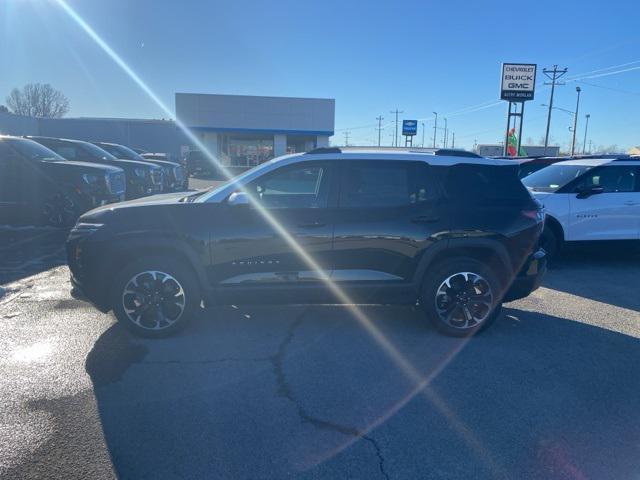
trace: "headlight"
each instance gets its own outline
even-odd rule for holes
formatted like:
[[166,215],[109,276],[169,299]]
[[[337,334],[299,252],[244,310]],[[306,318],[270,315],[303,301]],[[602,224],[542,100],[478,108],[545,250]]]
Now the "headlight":
[[87,222],[79,221],[70,232],[69,236],[69,240],[78,239],[76,238],[85,237],[91,235],[98,231],[104,225],[100,223],[93,223]]
[[83,174],[82,177],[85,183],[90,184],[88,185],[93,185],[97,184],[100,180],[100,176],[92,174]]
[[146,169],[139,167],[137,168],[135,168],[134,172],[136,176],[140,177],[144,177],[146,173]]

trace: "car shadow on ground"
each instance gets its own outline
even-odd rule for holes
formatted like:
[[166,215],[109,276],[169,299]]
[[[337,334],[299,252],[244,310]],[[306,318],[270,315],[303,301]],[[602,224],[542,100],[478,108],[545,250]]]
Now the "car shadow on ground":
[[640,245],[636,243],[623,243],[619,244],[585,245],[564,248],[561,257],[554,261],[543,282],[543,286],[555,290],[613,305],[630,310],[640,311],[640,294],[634,294],[634,289],[624,288],[633,285],[638,285],[640,277]]
[[[86,369],[92,380],[105,439],[117,474],[122,478],[498,478],[631,478],[640,471],[640,341],[635,338],[570,320],[509,307],[493,328],[467,341],[441,336],[428,326],[417,309],[400,307],[361,307],[382,338],[397,349],[403,360],[394,359],[374,340],[371,330],[356,322],[348,307],[315,306],[307,307],[209,308],[181,336],[157,341],[135,339],[116,324],[101,336],[86,359]],[[430,381],[419,390],[407,376],[407,365]]]
[[16,227],[0,226],[0,285],[5,285],[58,266],[66,264],[65,241],[68,235],[68,230],[50,227],[32,226],[20,226]]

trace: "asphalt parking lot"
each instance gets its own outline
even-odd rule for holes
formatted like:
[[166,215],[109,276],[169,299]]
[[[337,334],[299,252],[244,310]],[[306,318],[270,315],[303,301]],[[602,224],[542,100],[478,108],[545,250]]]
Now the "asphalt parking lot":
[[388,479],[445,478],[625,479],[640,476],[640,336],[639,253],[630,250],[574,251],[550,271],[542,288],[526,299],[506,305],[504,315],[491,329],[470,340],[451,339],[437,334],[412,307],[360,306],[371,322],[420,375],[419,384],[392,358],[345,306],[221,308],[203,309],[195,322],[178,337],[156,341],[133,338],[115,323],[112,315],[100,313],[69,295],[68,275],[61,246],[65,232],[53,229],[0,229],[3,250],[0,255],[0,321],[4,330],[0,340],[0,478],[231,478],[235,479],[328,478]]

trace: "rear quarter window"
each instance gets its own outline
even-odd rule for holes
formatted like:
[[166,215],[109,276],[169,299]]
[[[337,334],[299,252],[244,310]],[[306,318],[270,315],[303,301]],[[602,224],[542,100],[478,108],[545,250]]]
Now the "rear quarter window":
[[519,165],[496,166],[490,165],[456,165],[449,168],[444,181],[447,197],[453,201],[462,201],[488,203],[497,203],[507,201],[529,201],[531,197],[518,176],[519,170]]

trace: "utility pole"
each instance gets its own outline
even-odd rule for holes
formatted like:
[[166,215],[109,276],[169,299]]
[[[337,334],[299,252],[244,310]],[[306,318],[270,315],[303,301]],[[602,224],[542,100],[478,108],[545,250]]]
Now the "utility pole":
[[574,118],[573,133],[572,140],[571,155],[574,156],[575,152],[575,146],[577,130],[577,124],[579,108],[580,97],[581,89],[578,85],[576,88],[577,96],[576,110],[575,111]]
[[394,146],[398,147],[398,121],[399,123],[398,116],[400,114],[405,112],[401,111],[399,111],[396,107],[396,110],[390,112],[395,114],[395,129],[394,142]]
[[586,114],[585,117],[586,121],[585,128],[584,136],[583,147],[582,151],[583,155],[586,153],[586,147],[587,135],[588,127],[590,116],[590,114]]
[[447,119],[448,118],[444,117],[445,128],[444,129],[443,144],[445,149],[447,148],[448,144],[448,126]]
[[550,84],[552,86],[551,90],[547,121],[545,139],[544,149],[544,153],[546,156],[548,145],[551,118],[553,106],[553,101],[555,88],[556,84],[563,85],[562,83],[557,83],[558,79],[567,73],[567,68],[559,70],[557,65],[554,65],[553,70],[549,69],[543,69],[543,73],[551,80],[551,83],[545,82],[545,86]]
[[590,138],[589,143],[589,154],[591,153],[592,149],[592,141]]
[[424,148],[425,136],[425,123],[423,122],[421,122],[422,128],[422,138],[421,147]]
[[345,139],[345,147],[349,146],[349,139],[350,133],[349,131],[345,131],[344,133]]
[[378,145],[380,148],[381,144],[381,138],[382,124],[382,120],[384,120],[384,117],[380,116],[376,117],[376,119],[378,122],[378,128],[377,126],[378,134]]
[[452,143],[451,147],[452,149],[455,148],[455,132],[452,132]]
[[436,148],[437,130],[437,126],[438,116],[437,112],[432,112],[435,116],[434,131],[433,142],[433,146],[434,150]]

